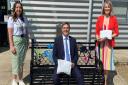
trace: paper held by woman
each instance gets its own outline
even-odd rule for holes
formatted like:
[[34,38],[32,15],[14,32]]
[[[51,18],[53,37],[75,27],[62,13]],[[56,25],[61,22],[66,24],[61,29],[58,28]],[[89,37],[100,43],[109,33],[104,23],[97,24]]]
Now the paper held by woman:
[[112,39],[112,30],[101,30],[100,33],[100,38],[103,38]]

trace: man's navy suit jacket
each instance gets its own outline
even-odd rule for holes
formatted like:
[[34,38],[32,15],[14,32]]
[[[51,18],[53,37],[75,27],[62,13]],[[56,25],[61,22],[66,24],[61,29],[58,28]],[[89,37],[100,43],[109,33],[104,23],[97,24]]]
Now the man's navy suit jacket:
[[[57,59],[63,59],[64,61],[65,57],[64,46],[63,41],[63,37],[61,36],[59,36],[55,38],[53,50],[53,59],[55,63],[56,67],[57,65]],[[78,59],[78,55],[77,46],[76,39],[70,36],[69,35],[70,48],[71,62],[75,64],[76,66],[77,64]]]

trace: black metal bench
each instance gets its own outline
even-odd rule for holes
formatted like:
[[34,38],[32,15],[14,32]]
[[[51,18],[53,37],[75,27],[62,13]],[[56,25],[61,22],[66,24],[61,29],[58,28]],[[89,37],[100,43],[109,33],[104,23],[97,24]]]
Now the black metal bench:
[[[35,54],[35,50],[33,49],[47,49],[47,45],[46,47],[45,44],[42,42],[34,42],[34,40],[32,40],[32,46],[31,55],[32,59],[31,57],[30,73],[31,80],[30,85],[53,85],[53,80],[52,78],[54,70],[54,65],[48,64],[49,63],[45,64],[44,65],[45,61],[43,64],[39,63],[41,61],[37,59],[37,55]],[[97,58],[96,58],[95,59],[95,63],[91,65],[84,64],[80,64],[80,62],[77,63],[79,63],[78,66],[80,69],[81,73],[83,76],[85,85],[105,85],[103,84],[104,82],[104,77],[102,67],[100,70],[98,66],[99,63],[97,62]],[[62,75],[61,80],[62,85],[77,85],[75,79],[72,77],[66,75]],[[87,46],[89,49],[92,48],[94,49],[91,50],[94,50],[94,55],[96,57],[96,55],[94,48],[96,47],[95,46],[95,42],[93,43],[78,43],[79,46],[82,46],[83,44]],[[38,54],[39,57],[42,54]]]

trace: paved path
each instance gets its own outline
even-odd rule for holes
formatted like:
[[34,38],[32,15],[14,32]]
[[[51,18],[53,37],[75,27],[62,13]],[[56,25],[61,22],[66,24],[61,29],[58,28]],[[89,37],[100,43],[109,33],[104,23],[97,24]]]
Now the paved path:
[[[10,84],[11,82],[11,54],[8,50],[4,49],[5,50],[7,51],[1,52],[0,50],[0,85],[12,85]],[[124,64],[126,65],[122,65],[118,64],[117,66],[116,64],[116,69],[117,75],[113,78],[114,82],[114,85],[128,85],[128,65]],[[30,61],[30,56],[31,54],[30,49],[29,49],[26,56],[24,68],[24,78],[26,85],[29,85],[29,80],[30,78],[29,79],[30,67],[30,63],[29,65]],[[118,62],[126,62],[128,59],[128,58],[125,53],[126,53],[128,52],[125,50],[123,51],[122,52],[124,52],[124,54],[122,57],[122,53],[121,54],[119,53],[120,51],[115,51],[116,55],[117,58],[116,58]],[[1,51],[1,47],[0,49]]]
[[[11,85],[11,55],[12,55],[7,49],[7,51],[0,53],[0,85]],[[30,80],[29,76],[30,70],[29,72],[30,68],[30,63],[29,65],[30,61],[30,50],[28,50],[27,55],[25,56],[27,56],[25,60],[24,71],[24,76],[25,80],[24,78],[26,84],[29,85],[29,78]]]

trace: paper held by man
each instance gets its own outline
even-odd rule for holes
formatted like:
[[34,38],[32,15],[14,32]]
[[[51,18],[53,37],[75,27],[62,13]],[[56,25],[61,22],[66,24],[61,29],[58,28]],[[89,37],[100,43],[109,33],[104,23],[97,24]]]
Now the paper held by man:
[[106,38],[111,40],[112,38],[112,30],[103,30],[101,31],[100,32],[100,38]]
[[69,61],[64,60],[60,59],[58,59],[58,65],[57,70],[57,74],[64,73],[68,75],[72,74],[71,73],[71,64],[73,64]]

